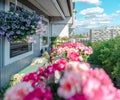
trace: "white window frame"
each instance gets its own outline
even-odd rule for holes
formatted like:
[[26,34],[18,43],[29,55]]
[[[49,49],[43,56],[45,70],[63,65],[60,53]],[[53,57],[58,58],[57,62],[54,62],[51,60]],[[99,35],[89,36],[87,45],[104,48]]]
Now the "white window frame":
[[[44,52],[45,50],[45,48],[49,47],[49,41],[50,43],[49,39],[50,35],[49,32],[50,34],[49,25],[49,20],[46,18],[44,18],[43,21],[46,21],[48,23],[47,26],[47,32],[46,32],[48,35],[48,43],[46,45],[42,45],[42,37],[41,35],[40,42],[40,50],[42,50],[42,48]],[[43,32],[43,34],[44,34],[44,33]]]
[[[22,59],[33,54],[34,47],[32,43],[32,50],[22,54],[18,55],[14,57],[10,58],[10,42],[8,42],[8,41],[5,37],[5,42],[4,47],[5,45],[4,50],[4,62],[5,60],[4,64],[5,66],[14,62]],[[5,0],[5,11],[9,10],[10,6],[10,2],[15,3],[15,0]],[[30,12],[30,9],[28,7],[26,8],[26,6],[25,6],[19,2],[17,2],[17,4],[18,6],[23,7],[23,5],[25,9],[28,9],[29,9]],[[31,10],[31,11],[32,11],[33,10]]]

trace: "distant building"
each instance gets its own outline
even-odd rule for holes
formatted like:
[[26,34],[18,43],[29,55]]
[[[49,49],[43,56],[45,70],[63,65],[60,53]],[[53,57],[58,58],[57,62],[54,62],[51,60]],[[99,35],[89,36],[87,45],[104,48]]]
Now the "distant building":
[[120,35],[120,27],[108,27],[104,29],[90,29],[90,41],[92,42],[97,41],[101,41],[110,39],[115,37],[119,35]]

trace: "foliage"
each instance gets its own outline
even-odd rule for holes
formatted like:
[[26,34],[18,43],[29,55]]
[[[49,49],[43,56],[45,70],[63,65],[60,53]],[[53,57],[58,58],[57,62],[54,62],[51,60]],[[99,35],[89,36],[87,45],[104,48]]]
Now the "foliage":
[[48,37],[44,36],[42,36],[42,44],[45,45],[48,43]]
[[10,86],[9,83],[7,86],[0,88],[0,100],[2,99],[3,100],[4,96],[4,94],[6,91]]
[[116,37],[116,38],[105,41],[97,42],[92,43],[92,47],[94,52],[90,57],[89,59],[90,63],[97,65],[102,65],[105,70],[110,76],[110,77],[115,78],[119,78],[120,76],[120,36]]
[[49,56],[48,52],[44,52],[42,55],[42,57],[47,58],[45,59],[49,59],[50,58],[50,54]]
[[54,46],[52,47],[57,47],[62,45],[62,44],[68,40],[68,37],[51,37],[51,42],[53,43],[50,43]]
[[59,86],[59,84],[55,83],[51,83],[47,84],[49,85],[53,94],[53,100],[65,100],[61,98],[57,95],[57,90]]

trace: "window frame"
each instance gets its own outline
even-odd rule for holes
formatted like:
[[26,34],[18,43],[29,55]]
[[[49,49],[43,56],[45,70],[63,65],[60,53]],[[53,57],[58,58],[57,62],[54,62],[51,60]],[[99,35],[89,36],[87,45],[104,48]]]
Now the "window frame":
[[[11,40],[10,45],[10,58],[12,58],[20,55],[28,52],[32,51],[32,43],[28,43],[27,41],[17,41],[13,42],[15,41],[12,42]],[[18,43],[17,44],[17,42],[18,42]]]
[[[10,42],[8,42],[8,41],[5,37],[5,39],[4,42],[5,40],[4,47],[4,65],[6,65],[10,64],[14,62],[22,59],[33,54],[33,50],[34,48],[32,43],[32,50],[21,54],[13,57],[11,59],[10,54]],[[10,7],[10,3],[14,3],[15,5],[15,0],[6,0],[5,3],[6,4],[5,7],[5,11],[8,11]],[[17,2],[17,4],[19,7],[23,7],[29,11],[32,12],[32,10],[27,7],[19,2]]]
[[[43,25],[45,21],[46,25],[45,23],[46,27],[47,25],[46,32],[42,34],[46,34],[41,36],[43,37],[41,38],[42,40],[42,45],[43,47],[49,45],[49,22],[45,17],[43,20]],[[43,42],[43,38],[46,37],[47,38],[47,42],[44,46]]]
[[[46,34],[47,34],[47,41],[48,41],[46,45],[44,45],[42,44],[42,37],[45,36],[43,35],[40,37],[40,50],[42,50],[45,51],[45,48],[48,48],[49,47],[49,43],[50,41],[49,41],[50,33],[49,32],[50,32],[50,29],[49,29],[49,20],[45,18],[43,19],[43,21],[47,22],[47,31]],[[44,33],[43,34],[44,34]]]

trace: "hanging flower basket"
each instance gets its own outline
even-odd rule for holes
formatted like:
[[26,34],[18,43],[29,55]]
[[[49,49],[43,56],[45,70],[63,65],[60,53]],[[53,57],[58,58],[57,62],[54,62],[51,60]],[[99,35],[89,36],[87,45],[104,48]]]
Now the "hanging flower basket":
[[38,29],[38,23],[40,20],[41,22],[43,17],[38,16],[35,12],[31,13],[24,9],[20,9],[22,10],[16,12],[15,10],[14,12],[14,7],[12,6],[10,10],[11,11],[6,12],[4,11],[0,12],[0,37],[5,37],[9,40],[7,41],[13,40],[17,40],[26,39],[27,37],[35,34],[36,29]]

